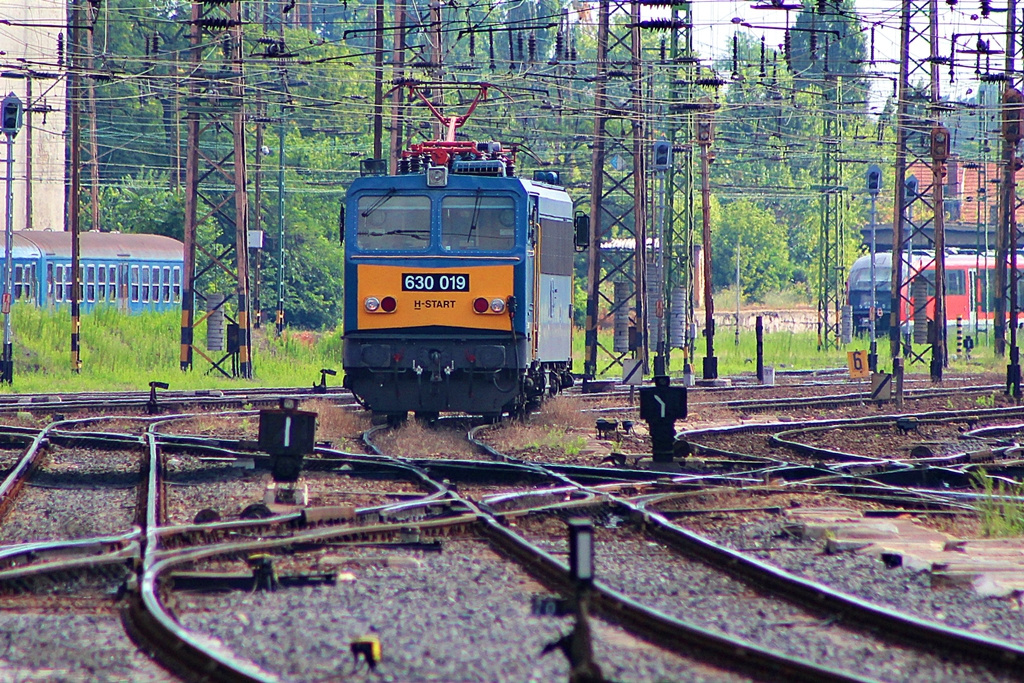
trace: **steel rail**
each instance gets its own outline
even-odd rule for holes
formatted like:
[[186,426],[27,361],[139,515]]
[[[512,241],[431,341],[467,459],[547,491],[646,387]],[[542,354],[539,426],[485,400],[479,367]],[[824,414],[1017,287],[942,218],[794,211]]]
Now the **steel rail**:
[[[630,631],[684,656],[696,656],[705,661],[709,660],[729,669],[738,669],[758,680],[775,681],[825,681],[846,682],[870,680],[835,669],[820,666],[799,658],[791,657],[737,638],[717,634],[675,618],[643,605],[595,580],[590,589],[591,603],[599,614],[624,625]],[[543,583],[552,588],[568,592],[574,589],[567,566],[493,519],[486,516],[480,521],[484,534],[490,541],[508,555],[514,558]]]
[[923,641],[947,651],[953,651],[972,660],[980,659],[1004,665],[1024,662],[1024,646],[938,624],[880,606],[795,575],[718,544],[676,525],[661,515],[624,501],[616,501],[622,508],[632,513],[653,536],[689,555],[695,556],[724,571],[742,578],[757,586],[785,596],[810,608],[830,610],[854,621],[919,646]]

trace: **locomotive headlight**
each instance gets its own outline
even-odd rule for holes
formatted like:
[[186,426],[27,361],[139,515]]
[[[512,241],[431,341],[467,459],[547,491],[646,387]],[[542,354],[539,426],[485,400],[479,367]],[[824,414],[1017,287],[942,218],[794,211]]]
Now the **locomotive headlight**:
[[485,298],[481,297],[474,300],[473,305],[474,311],[481,314],[486,313],[490,307],[490,303]]
[[503,299],[499,298],[494,298],[490,303],[490,310],[495,313],[499,314],[504,312],[505,308],[505,303]]
[[370,312],[376,312],[380,307],[380,301],[375,297],[367,297],[364,303],[365,309]]
[[397,302],[395,298],[390,296],[387,296],[382,299],[380,303],[380,307],[382,311],[386,313],[390,313],[395,311],[397,307]]

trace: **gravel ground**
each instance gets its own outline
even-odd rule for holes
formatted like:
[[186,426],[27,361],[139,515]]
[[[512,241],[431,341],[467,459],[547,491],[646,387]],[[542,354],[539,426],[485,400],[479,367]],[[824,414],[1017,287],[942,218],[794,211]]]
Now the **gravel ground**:
[[[742,638],[769,648],[842,670],[885,681],[986,681],[1015,680],[1004,673],[992,672],[979,665],[951,661],[931,653],[911,649],[880,639],[869,632],[832,623],[829,614],[812,612],[783,600],[759,593],[744,583],[708,566],[675,553],[628,526],[597,528],[595,554],[595,574],[601,581],[649,606],[706,629]],[[517,529],[539,544],[557,553],[567,553],[565,525],[558,517],[532,517],[518,522]],[[613,517],[597,523],[619,525],[623,522]]]
[[137,650],[124,631],[117,612],[71,613],[65,610],[17,612],[6,609],[0,610],[0,680],[12,683],[44,682],[49,683],[115,682],[126,681],[154,683],[174,682],[179,680]]
[[[269,471],[245,468],[243,460],[238,463],[211,461],[187,454],[174,454],[166,458],[167,525],[191,524],[197,512],[205,508],[217,510],[224,519],[236,518],[247,505],[262,501],[267,484],[272,480]],[[401,480],[378,480],[350,476],[339,472],[306,470],[303,474],[301,482],[309,486],[309,505],[353,505],[357,507],[368,507],[402,501],[425,493],[412,482]]]
[[1020,597],[981,598],[972,589],[957,587],[932,588],[928,571],[914,571],[904,567],[888,568],[877,558],[848,553],[824,555],[821,542],[797,540],[783,534],[780,522],[762,522],[721,528],[712,538],[723,545],[743,549],[747,554],[780,567],[794,574],[811,579],[872,602],[939,623],[1024,644],[1024,616]]
[[13,508],[0,523],[0,543],[8,544],[46,540],[69,540],[122,533],[131,529],[136,511],[137,488],[141,463],[141,451],[114,451],[79,448],[52,448],[18,494]]
[[[176,594],[176,612],[184,626],[212,637],[265,669],[297,681],[335,680],[340,674],[348,680],[409,681],[565,681],[569,665],[559,652],[540,657],[542,647],[570,629],[572,620],[530,617],[531,595],[546,592],[514,565],[498,557],[482,542],[452,539],[441,554],[406,553],[391,562],[380,552],[380,564],[355,563],[338,567],[355,575],[353,581],[340,581],[336,586],[284,590],[273,593]],[[735,681],[747,679],[664,651],[636,639],[617,628],[594,619],[595,657],[607,677],[619,681]],[[352,675],[351,639],[376,630],[382,644],[383,660],[375,673],[369,675],[364,665]],[[365,557],[368,551],[345,550],[332,553],[343,558]]]

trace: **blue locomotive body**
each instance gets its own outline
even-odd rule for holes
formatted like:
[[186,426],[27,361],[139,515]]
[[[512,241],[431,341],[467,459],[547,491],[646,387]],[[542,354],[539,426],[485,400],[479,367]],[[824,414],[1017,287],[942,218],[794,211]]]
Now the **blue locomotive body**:
[[[81,308],[86,311],[98,305],[109,304],[127,312],[136,313],[146,310],[164,310],[180,308],[181,302],[183,258],[183,246],[181,242],[165,236],[121,233],[86,232],[80,235],[79,279],[82,289]],[[70,305],[72,293],[71,236],[69,232],[20,231],[13,233],[12,256],[13,285],[12,294],[15,301],[38,306]],[[0,253],[0,284],[6,276],[4,260]],[[0,249],[7,249],[4,235],[0,231]]]
[[554,183],[508,176],[505,162],[493,151],[477,163],[456,157],[449,164],[429,163],[404,175],[363,177],[353,182],[346,197],[344,359],[345,383],[370,410],[397,419],[410,411],[429,416],[446,411],[493,415],[521,412],[532,403],[571,384],[571,319],[574,250],[573,203],[563,188]]

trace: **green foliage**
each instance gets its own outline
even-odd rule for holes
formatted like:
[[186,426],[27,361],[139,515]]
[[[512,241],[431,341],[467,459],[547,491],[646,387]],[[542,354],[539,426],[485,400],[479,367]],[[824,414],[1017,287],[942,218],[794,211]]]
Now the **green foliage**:
[[976,398],[976,403],[979,407],[986,408],[991,408],[995,407],[996,398],[996,394],[995,393],[985,396],[980,396]]
[[1003,537],[1024,535],[1024,499],[1018,497],[1017,485],[1012,486],[1003,479],[991,476],[982,467],[971,474],[975,490],[979,492],[977,505],[981,520],[982,534],[987,537]]
[[749,300],[759,300],[770,291],[782,289],[789,281],[793,270],[790,262],[785,227],[779,224],[772,213],[745,200],[739,200],[723,206],[721,210],[721,220],[717,229],[712,234],[713,256],[713,286],[723,288],[736,283],[737,249],[739,253],[740,281],[744,297]]
[[[182,240],[184,236],[184,193],[180,188],[168,189],[166,180],[153,171],[144,169],[136,176],[126,176],[100,188],[100,204],[102,208],[101,224],[104,231],[117,231],[127,233],[158,234]],[[87,197],[82,210],[84,229],[92,229],[90,203]]]

